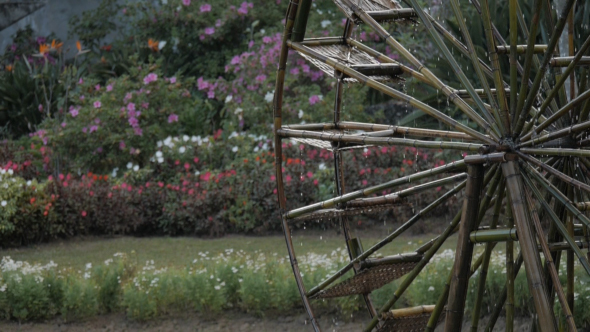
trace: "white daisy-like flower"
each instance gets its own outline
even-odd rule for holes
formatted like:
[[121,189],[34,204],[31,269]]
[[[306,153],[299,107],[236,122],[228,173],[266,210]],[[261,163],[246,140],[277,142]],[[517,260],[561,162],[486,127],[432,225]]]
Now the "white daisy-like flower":
[[163,163],[164,162],[164,158],[160,157],[158,158],[157,159],[158,163]]
[[3,208],[4,207],[7,205],[7,201],[3,200],[0,204]]
[[428,291],[433,291],[436,289],[432,286],[431,285],[428,289]]
[[186,142],[188,142],[190,138],[188,135],[184,135],[183,137],[183,141]]
[[133,168],[133,169],[136,173],[139,169],[139,165],[135,165]]
[[235,146],[232,148],[232,152],[236,153],[239,149],[237,146]]
[[298,113],[298,117],[301,118],[302,118],[304,114],[303,110],[300,109]]
[[130,162],[126,165],[127,167],[127,169],[131,169],[133,166],[133,164],[134,163]]
[[321,24],[322,28],[325,28],[332,23],[332,22],[328,20],[325,20],[321,21]]
[[187,149],[183,146],[182,145],[179,149],[179,153],[183,154],[186,150]]
[[272,92],[267,92],[264,98],[266,102],[270,103],[271,102],[273,101],[274,97],[274,91]]
[[14,173],[12,169],[8,169],[8,173],[9,175],[13,175],[13,173]]
[[225,99],[225,103],[228,103],[232,101],[233,97],[232,95],[227,95]]
[[238,107],[234,112],[234,114],[237,114],[235,115],[242,113],[243,111],[243,109]]
[[157,151],[155,155],[156,155],[157,158],[161,158],[163,157],[163,153],[161,151]]

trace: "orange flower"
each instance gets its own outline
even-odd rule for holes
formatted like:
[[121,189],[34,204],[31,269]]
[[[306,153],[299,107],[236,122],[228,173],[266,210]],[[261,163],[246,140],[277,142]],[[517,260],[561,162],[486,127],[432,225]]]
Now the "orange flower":
[[159,51],[158,42],[150,38],[149,40],[148,38],[148,46],[152,51],[157,52]]
[[59,43],[54,39],[51,44],[51,50],[60,51],[63,45],[63,42]]
[[108,52],[112,51],[112,45],[105,45],[101,47],[101,49],[106,51]]
[[49,46],[45,44],[41,44],[40,46],[39,44],[39,54],[44,55],[48,53],[49,51]]
[[7,65],[6,67],[6,71],[11,72],[13,71],[13,66],[11,65]]
[[79,53],[80,51],[81,53],[82,49],[81,42],[80,41],[76,41],[76,47]]

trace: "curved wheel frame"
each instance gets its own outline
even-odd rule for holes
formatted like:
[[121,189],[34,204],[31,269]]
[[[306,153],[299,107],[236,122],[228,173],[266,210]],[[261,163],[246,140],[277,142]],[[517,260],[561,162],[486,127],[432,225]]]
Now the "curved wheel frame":
[[[462,324],[469,278],[480,268],[476,300],[472,314],[472,331],[477,331],[488,266],[496,242],[506,242],[506,286],[498,298],[486,330],[491,330],[502,309],[506,309],[506,330],[512,330],[514,315],[514,280],[523,262],[536,313],[535,323],[540,331],[558,331],[558,322],[552,308],[556,294],[569,331],[577,331],[573,318],[574,260],[578,259],[583,269],[590,275],[590,264],[582,249],[590,246],[590,220],[583,211],[589,210],[590,142],[586,137],[590,128],[590,93],[586,65],[590,64],[590,57],[583,56],[590,46],[590,36],[584,36],[582,47],[575,52],[573,47],[576,36],[573,15],[589,4],[565,0],[563,6],[556,6],[549,0],[535,0],[530,21],[526,23],[517,0],[509,0],[510,37],[507,43],[492,23],[488,0],[470,0],[484,28],[489,59],[478,58],[458,0],[448,1],[460,27],[461,39],[452,35],[414,0],[405,0],[406,8],[390,0],[333,0],[348,18],[342,36],[304,40],[312,0],[291,0],[288,6],[277,73],[275,94],[273,104],[277,192],[286,243],[298,288],[314,329],[321,331],[313,311],[312,299],[321,295],[351,269],[357,277],[376,282],[376,265],[405,263],[407,275],[389,301],[380,308],[375,308],[367,291],[362,291],[371,319],[365,330],[393,330],[391,321],[397,318],[420,317],[421,328],[431,332],[443,317],[446,331],[459,331]],[[407,146],[465,151],[470,153],[461,160],[356,191],[346,193],[343,177],[342,148],[367,144]],[[281,139],[295,138],[334,147],[334,164],[337,196],[332,199],[287,211],[282,170],[282,148]],[[333,122],[288,126],[282,123],[282,106],[288,49],[295,50],[325,72],[333,71],[337,83]],[[327,215],[336,219],[341,225],[351,261],[323,282],[308,290],[303,283],[291,237],[290,222]],[[450,131],[340,121],[344,80],[359,82],[392,97],[406,102],[448,126]],[[367,209],[380,208],[422,190],[458,180],[464,180],[434,201],[372,247],[363,252],[349,233],[347,215]],[[456,232],[458,236],[455,262],[444,291],[434,306],[394,311],[390,310],[449,236]],[[409,255],[400,255],[379,261],[370,256],[403,233],[430,211],[461,190],[465,190],[462,207],[442,234]],[[380,25],[379,21],[406,20],[420,21],[424,26],[465,90],[458,90],[444,83]],[[409,76],[444,93],[454,105],[478,126],[477,130],[458,122],[442,112],[386,84],[387,79],[395,79],[400,75]],[[351,33],[357,23],[366,24],[405,60],[403,64],[351,38]],[[470,59],[479,81],[471,83],[450,51],[448,44]],[[536,45],[541,22],[552,29],[546,45]],[[558,43],[566,26],[569,57],[559,57]],[[562,251],[566,252],[566,288],[559,281],[559,263]],[[427,181],[389,195],[373,197],[376,193],[419,181]],[[505,83],[499,59],[502,55],[508,57],[510,79]],[[494,210],[489,230],[482,230],[479,225],[488,209]],[[474,243],[485,243],[484,253],[472,263]],[[497,228],[503,205],[507,225]],[[449,171],[465,173],[441,179],[435,177]],[[520,243],[520,255],[513,257],[515,239]],[[333,55],[348,48],[348,60]],[[344,134],[343,130],[363,130],[361,135]],[[545,219],[551,223],[547,231],[540,222]],[[527,41],[525,45],[517,45],[519,39]]]

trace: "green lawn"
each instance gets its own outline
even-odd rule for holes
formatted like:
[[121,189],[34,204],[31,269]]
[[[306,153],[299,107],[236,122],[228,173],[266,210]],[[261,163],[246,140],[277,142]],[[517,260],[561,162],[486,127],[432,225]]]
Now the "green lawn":
[[[242,250],[252,253],[258,251],[273,254],[287,255],[284,237],[280,235],[262,236],[241,236],[233,235],[214,239],[208,239],[192,237],[149,237],[145,238],[131,237],[99,238],[81,238],[22,248],[0,250],[0,257],[9,256],[13,259],[44,264],[52,260],[60,266],[80,269],[87,263],[98,264],[111,257],[118,252],[130,253],[134,252],[139,265],[148,260],[153,260],[157,266],[187,266],[199,253],[208,251],[212,255],[223,252],[227,249]],[[293,241],[297,254],[302,254],[307,252],[322,253],[329,253],[336,248],[344,247],[344,240],[333,231],[317,232],[305,232],[301,231],[293,236]],[[433,238],[435,235],[401,236],[380,251],[386,255],[413,251],[423,243]],[[365,249],[369,247],[386,235],[372,231],[366,238],[359,232]],[[446,242],[443,248],[454,248],[455,237]]]

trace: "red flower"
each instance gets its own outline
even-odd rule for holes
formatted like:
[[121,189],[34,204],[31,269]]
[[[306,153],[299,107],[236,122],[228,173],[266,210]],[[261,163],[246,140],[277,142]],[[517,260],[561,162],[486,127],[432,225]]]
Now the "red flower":
[[36,200],[34,197],[30,199],[30,204],[33,204]]
[[81,214],[84,218],[85,217],[87,216],[87,212],[86,211],[82,211]]
[[46,216],[48,215],[48,211],[46,211],[48,210],[44,211],[43,215]]

